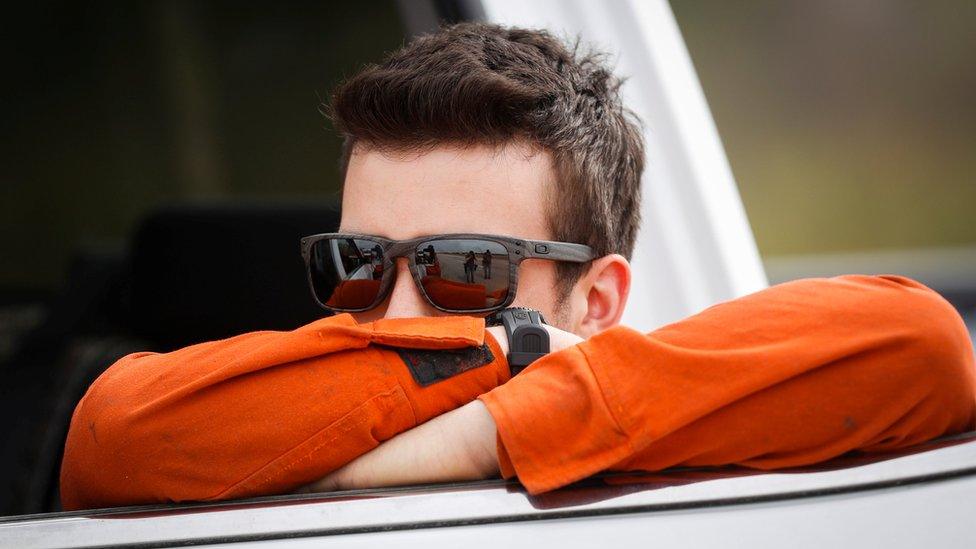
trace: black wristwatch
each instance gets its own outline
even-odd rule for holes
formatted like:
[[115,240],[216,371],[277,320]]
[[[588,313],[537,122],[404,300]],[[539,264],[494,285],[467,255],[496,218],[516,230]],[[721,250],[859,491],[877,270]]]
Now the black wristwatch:
[[508,363],[513,377],[534,361],[548,354],[550,350],[550,343],[549,334],[543,325],[547,322],[537,310],[519,307],[510,307],[496,312],[485,318],[487,327],[503,325],[505,329],[509,343]]

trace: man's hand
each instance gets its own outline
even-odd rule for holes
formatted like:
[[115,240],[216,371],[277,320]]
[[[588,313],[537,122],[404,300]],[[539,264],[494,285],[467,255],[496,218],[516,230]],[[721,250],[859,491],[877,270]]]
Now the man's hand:
[[[499,472],[496,450],[496,425],[483,402],[476,400],[396,436],[323,478],[299,489],[300,493],[320,492],[390,486],[483,479],[497,476]],[[551,352],[555,352],[583,341],[581,337],[546,325],[550,335]],[[493,327],[487,329],[497,341],[503,352],[508,354],[508,342],[504,327]]]

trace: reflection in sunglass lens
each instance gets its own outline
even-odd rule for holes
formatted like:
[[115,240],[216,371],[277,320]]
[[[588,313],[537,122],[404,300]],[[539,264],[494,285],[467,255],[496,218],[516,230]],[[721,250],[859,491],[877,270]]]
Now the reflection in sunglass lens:
[[509,255],[506,248],[498,242],[475,239],[443,239],[422,242],[416,249],[416,265],[423,289],[432,302],[443,308],[458,311],[484,309],[496,306],[507,299],[510,287]]
[[309,266],[313,290],[317,299],[327,306],[339,309],[363,309],[373,305],[378,295],[385,266],[383,249],[379,243],[368,239],[330,238],[315,242],[311,247]]

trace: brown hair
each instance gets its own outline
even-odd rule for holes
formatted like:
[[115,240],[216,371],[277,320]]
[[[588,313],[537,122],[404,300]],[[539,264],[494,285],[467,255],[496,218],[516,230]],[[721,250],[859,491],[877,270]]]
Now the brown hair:
[[[514,140],[525,140],[551,153],[557,177],[547,214],[553,239],[590,245],[599,256],[616,252],[630,259],[639,225],[640,179],[643,168],[643,143],[638,118],[622,105],[618,91],[622,82],[609,71],[604,53],[580,52],[579,42],[571,49],[546,31],[504,27],[480,23],[461,23],[418,38],[388,56],[381,64],[368,66],[341,84],[334,92],[327,112],[345,140],[340,164],[343,173],[356,144],[396,151],[422,151],[447,143],[466,145],[503,145]],[[558,263],[560,300],[566,296],[588,264]]]

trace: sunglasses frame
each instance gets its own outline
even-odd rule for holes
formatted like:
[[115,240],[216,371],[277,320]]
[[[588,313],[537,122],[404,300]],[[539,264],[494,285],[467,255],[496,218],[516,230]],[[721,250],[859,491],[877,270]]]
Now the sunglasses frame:
[[[301,238],[301,252],[304,260],[307,279],[314,300],[320,307],[333,312],[364,312],[375,308],[387,298],[396,279],[395,260],[400,257],[406,258],[415,284],[428,304],[441,311],[458,314],[491,312],[505,308],[514,301],[518,284],[518,267],[525,259],[541,259],[579,263],[586,263],[596,257],[591,247],[580,244],[540,240],[532,240],[500,235],[469,233],[431,235],[404,240],[393,240],[377,236],[353,233],[322,233]],[[457,239],[490,241],[503,245],[508,252],[509,266],[509,290],[506,299],[498,305],[477,309],[451,309],[435,304],[424,288],[417,268],[416,252],[420,244],[432,241]],[[328,239],[356,239],[373,241],[380,245],[383,252],[383,273],[377,297],[368,307],[354,309],[330,307],[321,302],[316,294],[312,278],[311,259],[311,248],[315,243]]]

